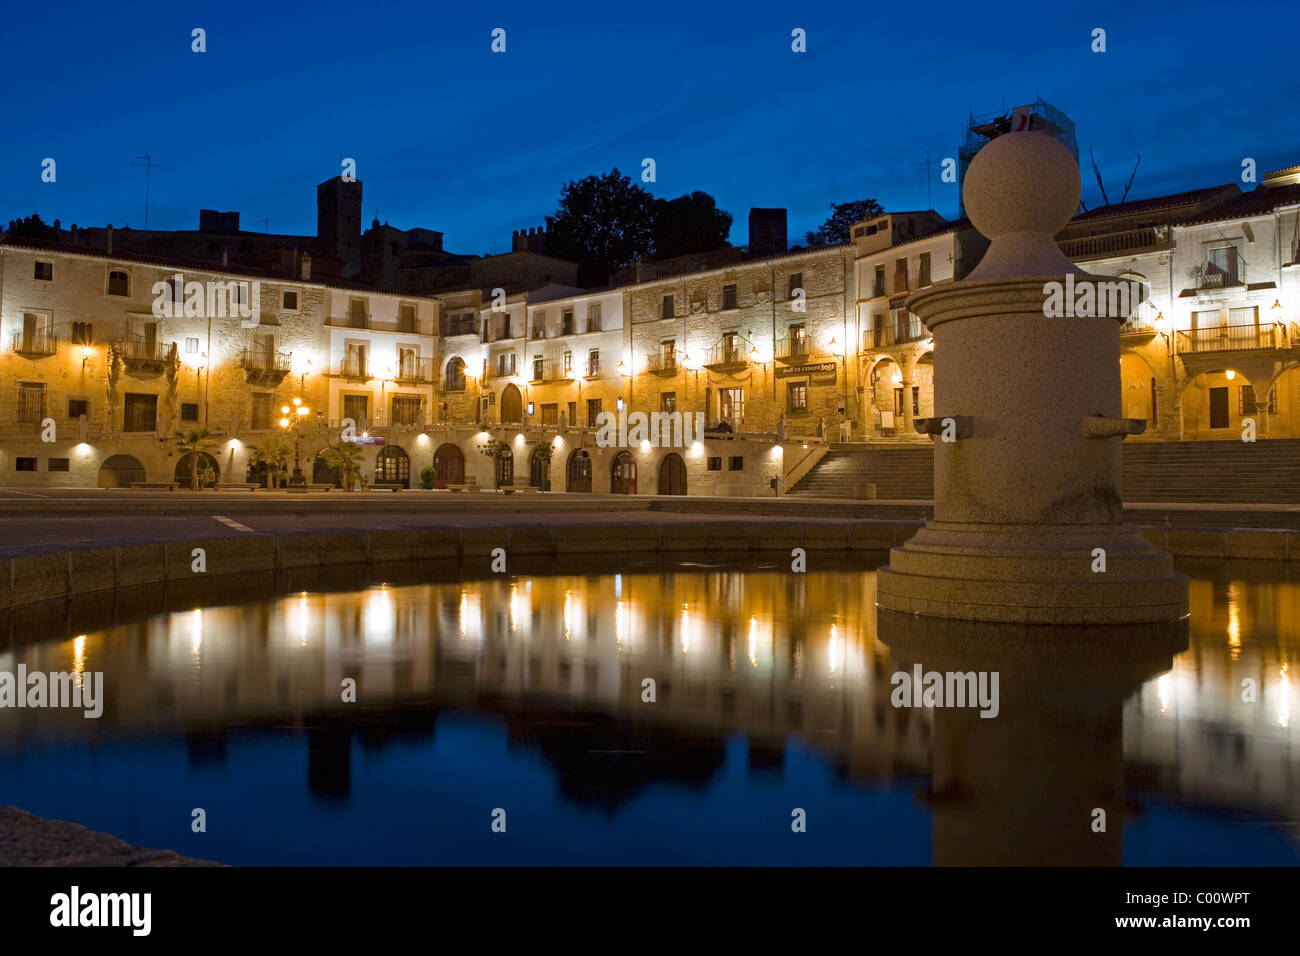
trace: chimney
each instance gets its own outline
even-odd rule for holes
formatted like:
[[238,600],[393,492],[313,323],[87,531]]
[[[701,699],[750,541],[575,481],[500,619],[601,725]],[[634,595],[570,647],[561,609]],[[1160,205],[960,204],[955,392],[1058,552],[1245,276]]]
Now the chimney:
[[304,281],[310,280],[311,276],[311,258],[309,254],[303,253],[301,260],[301,274],[300,278]]
[[111,254],[113,250],[112,244],[113,234],[113,228],[110,223],[106,228],[106,252]]
[[222,268],[224,269],[228,267],[228,253],[227,249],[223,245],[222,250]]

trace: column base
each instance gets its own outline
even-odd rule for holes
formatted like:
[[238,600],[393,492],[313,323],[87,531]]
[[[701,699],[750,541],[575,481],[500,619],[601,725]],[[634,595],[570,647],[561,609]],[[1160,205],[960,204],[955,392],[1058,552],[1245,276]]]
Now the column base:
[[[1188,616],[1187,576],[1174,571],[1170,554],[1156,550],[1137,530],[1126,524],[1084,525],[1018,525],[930,522],[908,542],[891,550],[890,563],[877,574],[877,605],[890,610],[938,618],[1001,623],[1103,625],[1178,621]],[[1097,548],[1104,552],[1105,571],[1092,569],[1101,566]]]

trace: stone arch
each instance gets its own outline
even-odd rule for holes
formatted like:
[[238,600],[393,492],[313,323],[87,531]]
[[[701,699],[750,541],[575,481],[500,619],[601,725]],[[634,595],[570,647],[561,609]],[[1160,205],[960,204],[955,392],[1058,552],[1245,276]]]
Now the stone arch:
[[566,492],[589,492],[593,491],[592,482],[593,464],[591,456],[587,450],[579,448],[574,450],[569,456],[566,465]]
[[1182,438],[1187,441],[1208,440],[1231,440],[1240,438],[1243,418],[1255,418],[1258,436],[1263,437],[1264,419],[1257,414],[1258,396],[1252,382],[1237,369],[1226,367],[1200,372],[1184,384],[1181,394]]
[[378,452],[375,463],[373,483],[397,483],[406,488],[410,488],[410,459],[404,449],[397,445],[384,445]]
[[612,494],[637,494],[637,461],[630,451],[622,450],[613,457],[610,466],[610,489]]
[[1126,418],[1143,419],[1148,423],[1144,435],[1153,435],[1159,426],[1162,414],[1167,414],[1170,410],[1160,408],[1157,379],[1154,369],[1140,354],[1126,350],[1120,357],[1121,401],[1121,416]]
[[545,445],[538,445],[531,453],[529,459],[529,485],[543,491],[549,491],[551,486],[550,473],[550,458],[545,455]]
[[494,460],[494,474],[495,484],[497,488],[513,486],[514,480],[514,453],[512,447],[507,443],[499,447]]
[[443,378],[444,391],[451,392],[457,392],[466,390],[466,363],[458,356],[451,356],[445,364]]
[[134,456],[122,454],[115,454],[104,460],[101,464],[98,475],[98,488],[129,488],[133,481],[146,481],[146,473],[143,464]]
[[516,423],[522,423],[523,417],[523,406],[522,395],[518,387],[511,382],[502,390],[499,400],[500,422],[504,424]]
[[903,374],[906,383],[910,383],[909,387],[916,390],[915,403],[911,394],[904,394],[909,436],[914,433],[911,427],[911,421],[915,418],[934,417],[934,354],[931,348],[912,355]]
[[435,473],[434,488],[445,489],[450,485],[465,484],[465,460],[463,451],[455,443],[444,443],[435,450],[433,461],[433,466]]
[[900,403],[898,389],[903,387],[905,382],[904,369],[898,358],[891,356],[884,356],[871,365],[866,376],[867,388],[865,392],[867,432],[869,437],[900,437],[906,434],[904,430],[907,420],[908,403],[904,401]]
[[335,466],[330,466],[318,453],[313,460],[311,483],[316,484],[330,484],[337,488],[343,488],[341,468]]
[[674,453],[667,453],[661,460],[658,467],[657,484],[657,494],[664,495],[687,495],[687,473],[685,463],[681,455]]
[[1269,438],[1300,438],[1300,365],[1293,365],[1281,369],[1257,397],[1261,407],[1261,416],[1267,415]]
[[[205,466],[211,469],[214,475],[213,482],[220,481],[221,469],[215,457],[204,451],[197,452],[198,460],[197,468],[199,487],[205,487],[203,483],[203,474]],[[189,488],[191,476],[190,469],[190,462],[196,453],[188,452],[178,459],[174,472],[173,479],[178,485]]]

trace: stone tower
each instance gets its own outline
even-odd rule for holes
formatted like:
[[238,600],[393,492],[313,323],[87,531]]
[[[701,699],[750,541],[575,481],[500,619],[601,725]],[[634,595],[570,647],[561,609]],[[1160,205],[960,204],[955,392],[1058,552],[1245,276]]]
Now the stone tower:
[[318,221],[317,232],[320,253],[340,259],[354,266],[358,272],[363,261],[361,235],[362,195],[362,184],[360,180],[346,181],[340,175],[319,184],[317,188]]

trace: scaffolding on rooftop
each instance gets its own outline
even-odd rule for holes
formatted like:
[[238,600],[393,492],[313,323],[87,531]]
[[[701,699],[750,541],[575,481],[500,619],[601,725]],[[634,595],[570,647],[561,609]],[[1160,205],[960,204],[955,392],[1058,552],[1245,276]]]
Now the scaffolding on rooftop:
[[1030,129],[1052,136],[1068,148],[1077,162],[1078,154],[1074,124],[1064,112],[1039,98],[1028,104],[979,115],[970,113],[963,141],[959,149],[959,182],[961,186],[961,215],[965,216],[964,199],[964,181],[967,170],[974,157],[983,146],[998,136],[1011,131],[1013,114],[1026,110],[1030,117]]

